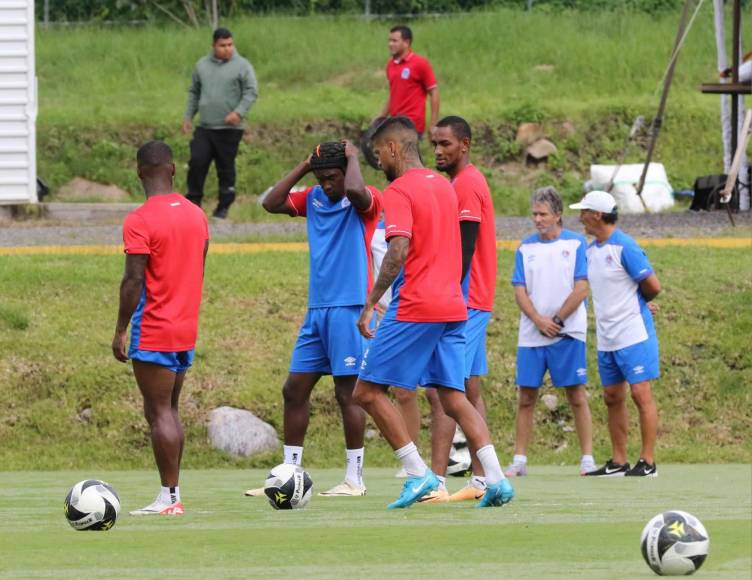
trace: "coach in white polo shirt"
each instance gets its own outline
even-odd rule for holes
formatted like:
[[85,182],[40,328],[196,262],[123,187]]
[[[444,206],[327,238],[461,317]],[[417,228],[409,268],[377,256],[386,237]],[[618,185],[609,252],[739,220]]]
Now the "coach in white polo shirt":
[[[599,374],[604,388],[603,393],[608,412],[608,423],[612,446],[613,456],[602,468],[587,474],[593,476],[657,476],[654,454],[657,429],[657,410],[652,395],[650,381],[660,377],[658,343],[649,302],[661,292],[661,286],[645,253],[634,240],[616,227],[617,211],[615,199],[608,192],[594,191],[587,194],[580,202],[569,207],[581,210],[580,219],[587,233],[596,239],[587,249],[588,277],[592,292],[596,324]],[[626,383],[630,385],[632,399],[638,408],[642,440],[640,458],[631,470],[627,458],[628,414],[626,404]]]

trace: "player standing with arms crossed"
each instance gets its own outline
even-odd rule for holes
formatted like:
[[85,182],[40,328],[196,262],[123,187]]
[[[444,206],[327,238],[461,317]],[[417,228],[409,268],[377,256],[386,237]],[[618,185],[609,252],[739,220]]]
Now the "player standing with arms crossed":
[[[658,341],[649,304],[661,291],[661,286],[645,253],[632,238],[616,227],[618,217],[615,199],[608,192],[592,191],[570,209],[580,209],[580,219],[587,233],[596,239],[587,249],[588,277],[592,290],[597,333],[598,363],[604,398],[608,411],[608,423],[613,455],[602,468],[585,474],[591,476],[622,476],[657,477],[654,455],[658,418],[656,406],[652,396],[651,381],[660,377]],[[639,460],[631,469],[627,459],[628,414],[626,404],[627,383],[629,384],[632,398],[638,409],[642,443]]]
[[456,194],[447,180],[422,165],[419,154],[418,135],[412,122],[404,116],[386,119],[374,134],[374,149],[386,177],[392,182],[384,194],[386,233],[389,247],[378,278],[363,308],[357,325],[362,335],[369,338],[374,336],[370,323],[375,305],[392,283],[393,299],[364,357],[354,395],[356,401],[369,413],[403,465],[408,475],[400,496],[388,508],[406,508],[426,494],[438,488],[439,480],[425,464],[409,434],[403,418],[387,396],[389,386],[413,390],[417,384],[436,387],[445,412],[459,423],[466,435],[472,452],[477,454],[485,472],[487,487],[479,507],[499,506],[513,499],[514,491],[503,474],[485,422],[464,394],[464,332],[468,313],[460,285],[462,258]]
[[[205,262],[209,241],[208,225],[204,213],[178,193],[173,192],[174,163],[171,150],[164,142],[152,141],[141,147],[137,154],[138,173],[146,195],[146,202],[127,216],[122,230],[126,255],[125,272],[121,284],[118,317],[112,348],[115,358],[123,363],[131,359],[135,377],[144,400],[144,413],[150,428],[153,450],[161,480],[161,491],[153,503],[141,509],[132,511],[131,515],[183,515],[184,509],[179,490],[179,474],[184,442],[184,434],[178,411],[178,403],[186,372],[193,363]],[[126,353],[126,341],[129,322],[132,326],[130,347]]]
[[[293,352],[288,377],[283,387],[284,409],[284,463],[301,465],[304,441],[310,418],[310,395],[322,375],[331,374],[335,385],[335,395],[342,414],[346,444],[346,474],[344,482],[318,495],[327,496],[364,496],[367,490],[362,478],[364,452],[365,412],[351,399],[365,344],[356,327],[358,317],[372,283],[371,240],[382,210],[381,195],[377,189],[364,184],[359,165],[357,149],[348,142],[325,142],[317,146],[311,154],[272,188],[263,201],[263,207],[267,212],[306,218],[310,261],[308,311]],[[313,172],[319,184],[296,193],[290,191],[308,172]],[[248,496],[264,496],[263,487],[246,491]]]

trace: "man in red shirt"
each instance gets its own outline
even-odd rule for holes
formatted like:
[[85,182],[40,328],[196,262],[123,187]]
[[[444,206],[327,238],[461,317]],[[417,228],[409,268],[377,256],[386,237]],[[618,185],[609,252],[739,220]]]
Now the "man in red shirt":
[[[138,173],[147,198],[146,202],[126,217],[123,229],[123,237],[126,256],[125,271],[121,284],[118,317],[112,348],[115,358],[123,363],[132,360],[134,374],[144,400],[144,413],[150,428],[153,449],[162,484],[160,493],[152,504],[129,513],[133,515],[184,515],[179,488],[179,471],[185,437],[178,413],[178,402],[186,371],[193,363],[205,262],[209,239],[208,223],[202,210],[173,191],[174,164],[171,149],[164,142],[152,141],[139,148],[137,155]],[[130,346],[126,354],[127,330],[132,325]]]
[[404,115],[413,122],[419,135],[423,134],[425,130],[426,96],[430,94],[431,112],[429,128],[434,126],[438,119],[440,102],[438,86],[429,59],[411,52],[412,32],[409,27],[402,25],[393,27],[390,31],[388,44],[391,57],[386,66],[386,74],[389,84],[389,97],[379,117]]
[[[400,496],[389,508],[405,508],[440,486],[437,477],[425,464],[410,436],[404,420],[386,394],[390,386],[411,390],[418,384],[437,388],[444,412],[459,423],[465,433],[472,452],[477,454],[485,472],[487,487],[479,507],[499,506],[512,500],[514,491],[502,472],[486,423],[464,394],[464,356],[467,309],[460,284],[462,273],[462,247],[459,230],[457,197],[450,183],[434,171],[424,168],[420,160],[418,135],[412,122],[406,117],[398,116],[386,120],[377,130],[373,138],[374,151],[390,184],[384,193],[386,236],[389,246],[377,280],[367,299],[358,322],[359,331],[368,338],[374,338],[364,356],[354,398],[372,417],[402,463],[408,476]],[[374,336],[370,323],[376,305],[388,286],[392,286],[393,299]]]

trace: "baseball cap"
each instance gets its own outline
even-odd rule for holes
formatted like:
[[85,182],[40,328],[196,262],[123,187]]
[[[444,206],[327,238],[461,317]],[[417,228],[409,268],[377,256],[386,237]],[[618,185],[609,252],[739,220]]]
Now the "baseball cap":
[[568,205],[572,209],[585,209],[605,213],[612,213],[616,207],[616,200],[612,195],[604,191],[591,191],[578,203]]

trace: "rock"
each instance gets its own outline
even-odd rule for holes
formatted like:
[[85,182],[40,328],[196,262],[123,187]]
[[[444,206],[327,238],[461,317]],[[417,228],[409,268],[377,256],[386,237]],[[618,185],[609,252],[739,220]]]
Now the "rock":
[[380,434],[378,430],[369,428],[365,431],[364,435],[365,439],[370,440],[377,439],[380,435]]
[[85,407],[79,412],[78,417],[81,422],[88,422],[91,420],[92,414],[92,409],[89,407]]
[[539,139],[534,143],[527,147],[527,155],[537,161],[542,160],[554,154],[558,151],[555,145],[550,141],[546,139]]
[[563,432],[570,433],[575,431],[576,430],[572,427],[568,425],[567,425],[562,428]]
[[568,120],[561,124],[561,130],[563,134],[567,137],[572,137],[577,132],[574,123]]
[[542,72],[549,73],[553,72],[555,70],[555,66],[551,64],[540,64],[535,66],[532,68],[536,71]]
[[550,411],[555,411],[558,407],[558,399],[557,395],[553,394],[546,394],[541,397],[542,401],[546,407]]
[[95,182],[79,177],[75,177],[56,192],[56,199],[66,201],[94,201],[121,202],[130,201],[130,197],[129,193],[114,185],[103,184]]
[[536,142],[544,137],[544,131],[542,125],[535,123],[523,123],[517,128],[516,142],[522,146],[526,147]]
[[278,449],[279,445],[277,434],[274,428],[246,410],[224,406],[210,411],[208,431],[210,443],[215,448],[226,452],[236,457],[246,457]]
[[568,445],[569,444],[565,441],[554,450],[555,451],[553,452],[558,454],[563,452],[567,449]]

